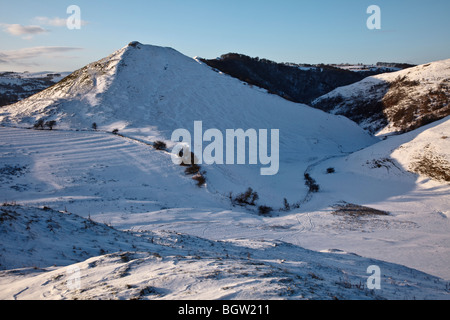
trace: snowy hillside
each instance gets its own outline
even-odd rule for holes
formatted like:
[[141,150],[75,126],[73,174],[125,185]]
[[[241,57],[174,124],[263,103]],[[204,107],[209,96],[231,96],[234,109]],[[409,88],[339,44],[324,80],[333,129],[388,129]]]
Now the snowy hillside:
[[[346,118],[287,101],[258,88],[253,88],[229,76],[215,72],[211,68],[172,49],[144,45],[134,42],[109,56],[80,69],[53,86],[18,103],[0,109],[0,215],[0,299],[334,299],[449,299],[450,261],[450,187],[448,182],[450,127],[448,117],[407,133],[380,140],[371,136],[355,123]],[[181,127],[193,133],[194,121],[202,121],[204,129],[280,129],[279,173],[271,176],[261,176],[259,165],[200,164],[207,182],[199,188],[184,167],[171,162],[172,131]],[[367,287],[368,267],[374,265],[381,269],[381,289],[372,290]],[[57,121],[54,130],[32,130],[33,125],[40,119]],[[249,187],[258,194],[254,204],[237,201]],[[69,286],[73,269],[79,273],[80,286],[74,289]],[[166,141],[168,148],[159,149],[153,144],[158,140]],[[269,205],[273,211],[259,211]]]
[[[314,222],[316,232],[320,233],[332,224],[334,234],[328,245],[336,244],[342,249],[377,258],[406,264],[419,269],[448,278],[448,268],[441,268],[450,263],[449,239],[450,217],[450,180],[448,174],[450,167],[450,147],[448,137],[450,133],[450,118],[444,119],[402,135],[394,136],[384,141],[345,157],[330,159],[311,168],[310,172],[322,189],[308,205],[311,211],[310,216]],[[338,219],[325,218],[323,209],[317,210],[322,202],[335,203],[328,209],[335,213],[342,202],[374,208],[365,215],[364,210],[346,210],[348,215],[337,214]],[[314,234],[312,238],[303,242],[306,247],[320,249],[325,243],[318,246],[314,242],[328,237]],[[358,245],[348,240],[357,235],[362,242]],[[327,168],[333,168],[335,173],[327,174]],[[381,215],[376,210],[388,212],[388,216]]]
[[[266,128],[295,129],[301,134],[317,129],[326,121],[331,131],[339,126],[345,128],[344,133],[324,131],[325,137],[333,136],[336,145],[341,144],[344,149],[352,149],[365,146],[373,141],[362,133],[350,122],[345,119],[333,117],[303,105],[287,102],[260,89],[249,88],[236,79],[215,72],[198,61],[183,55],[173,49],[138,44],[134,43],[115,52],[110,56],[89,65],[75,72],[56,85],[30,98],[3,109],[0,119],[3,123],[21,124],[25,126],[33,125],[37,119],[58,120],[58,128],[89,129],[94,121],[101,128],[109,129],[115,126],[120,130],[129,129],[147,129],[150,134],[158,134],[164,137],[170,136],[173,130],[183,127],[189,128],[195,120],[202,120],[207,128]],[[342,142],[347,134],[354,135],[354,140],[351,145]]]
[[[371,150],[349,163],[338,158],[319,163],[309,169],[322,189],[298,209],[262,216],[249,212],[245,208],[233,207],[223,198],[195,185],[184,173],[181,167],[171,166],[170,156],[141,143],[103,132],[75,132],[0,128],[1,153],[0,174],[2,196],[8,203],[2,207],[1,262],[3,268],[34,267],[39,268],[3,272],[0,284],[2,298],[139,298],[141,290],[154,287],[143,298],[305,298],[373,298],[404,299],[445,297],[445,283],[428,274],[422,276],[414,270],[388,264],[382,261],[398,263],[448,279],[449,248],[447,212],[450,190],[440,183],[416,184],[414,176],[401,171],[400,179],[385,169],[366,169],[376,177],[383,171],[380,181],[365,172],[357,174],[350,172],[374,156]],[[360,218],[349,215],[330,214],[329,206],[343,200],[390,211],[388,216],[367,215]],[[175,236],[176,242],[188,252],[170,252],[170,257],[159,264],[153,253],[165,256],[165,252],[148,243],[152,238],[164,243],[168,241],[167,231],[186,234]],[[372,291],[366,289],[367,267],[374,264],[383,269],[383,288],[394,284],[396,296],[387,291]],[[241,247],[232,250],[235,254],[245,260],[256,255],[251,249],[253,241],[274,250],[261,253],[263,257],[252,260],[250,269],[241,265],[241,260],[226,260],[235,239],[240,239]],[[78,263],[83,276],[83,290],[74,292],[65,286],[68,278],[66,266]],[[267,277],[261,265],[267,259],[275,259],[277,268],[297,267],[287,275],[281,272],[278,278]],[[120,229],[151,233],[145,241],[109,228],[105,224]],[[180,256],[190,256],[186,271],[190,276],[173,272],[173,264],[181,265]],[[305,258],[302,247],[334,253],[331,266],[326,263],[326,255],[310,252]],[[385,158],[387,140],[377,144]],[[354,252],[377,261],[345,254],[341,251]],[[325,174],[329,166],[335,166],[336,174]],[[224,293],[218,289],[219,284],[233,290]],[[120,255],[135,262],[130,268]],[[193,240],[187,234],[214,241]],[[156,276],[149,278],[152,268],[159,268]],[[306,279],[313,287],[304,292]],[[218,241],[225,241],[223,249],[217,249]],[[115,271],[124,269],[126,278]],[[199,289],[186,292],[186,287]],[[348,292],[340,287],[354,288]],[[281,241],[292,244],[279,246]],[[310,265],[306,272],[304,263]]]
[[260,175],[260,166],[206,166],[210,191],[222,194],[243,192],[250,186],[260,194],[261,204],[279,207],[283,205],[283,197],[294,203],[302,199],[307,190],[303,182],[303,173],[309,163],[321,158],[358,150],[377,141],[362,130],[353,122],[300,104],[293,103],[259,89],[246,86],[238,80],[213,71],[207,66],[172,49],[132,43],[107,57],[84,67],[50,88],[25,100],[0,110],[0,121],[4,124],[30,127],[39,119],[56,121],[58,129],[91,130],[92,124],[96,123],[99,130],[111,131],[117,128],[122,135],[150,142],[162,140],[171,146],[170,138],[174,129],[185,128],[194,134],[194,121],[202,121],[204,130],[212,128],[218,129],[225,135],[225,129],[280,129],[280,159],[279,174],[273,178],[273,183],[267,184],[267,178]]
[[332,113],[344,115],[358,123],[368,131],[381,135],[396,132],[410,131],[417,128],[450,115],[449,97],[450,93],[449,87],[450,77],[450,59],[448,59],[414,67],[392,73],[383,74],[370,77],[349,86],[338,88],[312,102],[313,106]]
[[[190,236],[165,232],[122,232],[66,212],[58,212],[48,208],[43,209],[13,205],[2,205],[0,209],[1,216],[2,266],[26,266],[21,269],[0,271],[0,299],[152,299],[326,299],[446,299],[450,297],[444,281],[420,272],[400,266],[341,252],[319,253],[281,242],[251,241],[247,240],[231,241],[210,241]],[[366,282],[368,275],[364,269],[375,264],[384,270],[384,276],[380,284],[383,290],[370,290]]]

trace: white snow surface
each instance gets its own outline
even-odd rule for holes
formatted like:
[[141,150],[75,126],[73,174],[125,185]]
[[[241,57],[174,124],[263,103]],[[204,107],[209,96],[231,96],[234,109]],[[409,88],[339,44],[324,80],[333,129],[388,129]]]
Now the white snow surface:
[[[16,104],[0,109],[0,200],[8,203],[0,207],[1,249],[0,299],[276,299],[449,299],[450,251],[449,223],[450,185],[410,171],[411,164],[427,150],[448,161],[450,134],[448,118],[411,132],[381,141],[370,136],[350,120],[287,101],[212,70],[208,67],[171,49],[135,44],[87,66],[53,87]],[[182,128],[192,130],[194,120],[203,120],[204,129],[280,129],[280,173],[262,178],[256,165],[201,165],[207,176],[207,184],[199,189],[181,166],[173,164],[169,152],[156,150],[146,143],[159,139],[168,142],[173,129]],[[270,215],[259,215],[255,207],[233,206],[226,195],[244,192],[250,186],[261,195],[257,205],[271,205],[275,210]],[[387,216],[357,216],[333,214],[333,206],[343,201],[387,211]],[[382,290],[369,290],[366,284],[370,264],[381,268]],[[57,120],[57,130],[26,130],[40,117]],[[74,290],[67,287],[71,267],[81,271],[81,287]],[[304,173],[309,173],[321,187],[318,193],[309,193],[304,181]],[[291,204],[298,203],[300,207],[282,211],[284,197]],[[99,125],[99,132],[89,129],[94,121]],[[117,127],[123,136],[108,133]],[[334,174],[326,173],[332,166]]]
[[[173,49],[139,44],[135,46],[126,46],[107,57],[75,72],[58,84],[25,100],[2,109],[0,113],[0,121],[17,126],[31,127],[37,119],[56,120],[58,129],[84,130],[90,129],[94,121],[100,130],[111,131],[117,127],[123,135],[148,142],[163,140],[170,146],[172,132],[179,128],[188,129],[194,139],[194,121],[202,121],[204,131],[211,128],[219,129],[225,138],[226,129],[268,129],[280,129],[280,168],[278,174],[270,180],[259,173],[263,165],[241,166],[213,166],[206,168],[210,190],[224,195],[230,192],[243,192],[249,187],[255,188],[268,206],[282,206],[284,196],[292,202],[300,200],[306,188],[303,184],[303,173],[308,164],[322,158],[359,150],[377,141],[347,118],[331,115],[307,106],[290,102],[279,97],[245,85],[232,77],[217,73],[194,59],[185,56]],[[284,182],[289,179],[293,184]],[[241,190],[236,189],[239,184]]]
[[[43,299],[175,299],[179,300],[194,299],[248,300],[263,299],[448,299],[446,283],[440,279],[403,266],[365,258],[338,250],[316,252],[279,241],[253,241],[249,240],[213,241],[172,232],[123,232],[70,213],[15,205],[1,207],[2,217],[8,222],[1,224],[3,251],[9,254],[2,262],[18,265],[31,259],[33,266],[0,272],[0,299],[28,300]],[[371,290],[366,283],[368,276],[363,267],[376,265],[384,271],[380,290]],[[39,267],[55,262],[55,266]],[[81,261],[65,266],[73,260]]]

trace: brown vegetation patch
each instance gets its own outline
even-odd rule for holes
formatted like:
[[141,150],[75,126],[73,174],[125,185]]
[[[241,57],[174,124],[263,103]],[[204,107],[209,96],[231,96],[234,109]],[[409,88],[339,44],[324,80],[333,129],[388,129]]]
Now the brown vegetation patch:
[[450,163],[445,159],[437,155],[429,153],[426,153],[417,161],[412,164],[410,170],[416,173],[424,175],[434,180],[450,182]]
[[331,214],[357,217],[362,216],[385,216],[389,215],[389,213],[385,211],[378,210],[373,208],[363,206],[355,204],[347,203],[348,202],[343,202],[333,206],[334,211]]

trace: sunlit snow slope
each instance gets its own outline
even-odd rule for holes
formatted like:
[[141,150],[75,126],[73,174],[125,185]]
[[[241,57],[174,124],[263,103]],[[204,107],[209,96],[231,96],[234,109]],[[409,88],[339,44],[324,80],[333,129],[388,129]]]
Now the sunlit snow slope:
[[284,197],[293,202],[301,200],[307,191],[303,181],[303,173],[309,163],[325,157],[358,150],[378,141],[364,132],[353,122],[343,117],[334,116],[307,106],[290,102],[257,88],[252,88],[231,77],[215,72],[209,67],[170,48],[155,47],[134,42],[103,59],[90,64],[67,77],[56,85],[19,103],[3,108],[0,114],[0,121],[19,126],[31,126],[39,119],[56,120],[58,129],[90,129],[95,121],[101,131],[119,129],[121,134],[149,141],[160,139],[169,142],[173,131],[183,127],[194,135],[194,121],[202,121],[203,129],[218,128],[225,137],[226,129],[269,129],[280,129],[280,157],[279,173],[273,178],[260,177],[261,165],[205,166],[210,190],[222,194],[245,191],[249,186],[260,193],[262,203],[281,207]]
[[[212,70],[198,61],[184,56],[173,49],[142,45],[134,42],[105,58],[77,71],[54,86],[19,103],[0,109],[0,202],[6,202],[1,213],[3,251],[1,263],[5,269],[37,265],[46,269],[5,271],[1,275],[1,298],[267,298],[282,297],[305,298],[380,298],[419,298],[448,297],[444,283],[431,275],[449,279],[448,262],[450,252],[448,211],[449,191],[445,166],[448,161],[448,118],[417,130],[382,141],[370,136],[353,121],[286,100]],[[170,153],[153,148],[148,142],[163,140],[169,144],[173,129],[184,128],[193,133],[193,121],[203,121],[203,129],[280,129],[280,164],[277,176],[260,176],[261,165],[201,165],[206,172],[206,185],[199,189],[182,166],[172,163]],[[65,269],[48,267],[51,262],[63,267],[77,262],[84,276],[82,291],[67,291]],[[370,263],[382,267],[384,292],[373,292],[362,288]],[[385,215],[337,214],[335,206],[343,202],[388,211]],[[233,206],[228,197],[245,191],[249,186],[258,193],[257,206]],[[56,120],[56,130],[29,130],[38,119]],[[319,193],[310,193],[305,183],[306,172],[320,185]],[[258,215],[258,205],[268,205],[274,208],[272,214]],[[113,226],[121,230],[134,230],[132,235],[102,227],[92,221]],[[122,253],[113,254],[116,240]],[[302,247],[333,254],[311,253]],[[344,252],[353,252],[376,260],[359,257]],[[180,266],[184,273],[176,273],[175,266]],[[118,129],[121,135],[112,135],[112,129]],[[341,287],[350,287],[350,291],[342,293]],[[292,207],[286,210],[284,197]],[[91,129],[95,121],[99,130]],[[59,244],[51,249],[52,240]],[[388,264],[398,263],[409,268]],[[429,273],[425,275],[410,268]]]

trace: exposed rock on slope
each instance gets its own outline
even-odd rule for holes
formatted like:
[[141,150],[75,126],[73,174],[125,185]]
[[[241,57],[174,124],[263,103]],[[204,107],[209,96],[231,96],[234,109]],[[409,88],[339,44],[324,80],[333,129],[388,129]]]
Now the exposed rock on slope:
[[427,64],[392,73],[383,74],[367,78],[357,83],[344,87],[338,88],[327,94],[313,101],[312,105],[317,108],[335,114],[343,115],[353,120],[372,133],[384,134],[398,132],[407,132],[450,115],[450,59]]

